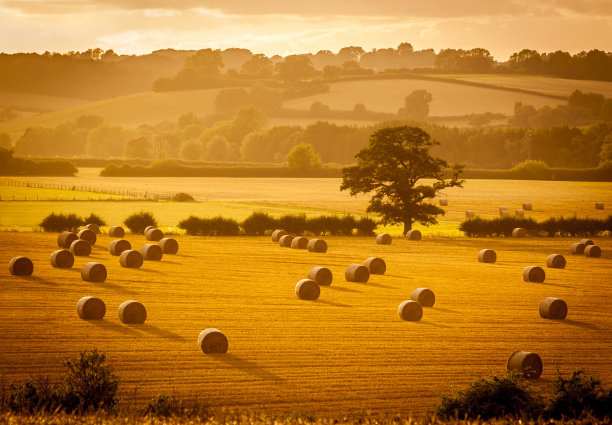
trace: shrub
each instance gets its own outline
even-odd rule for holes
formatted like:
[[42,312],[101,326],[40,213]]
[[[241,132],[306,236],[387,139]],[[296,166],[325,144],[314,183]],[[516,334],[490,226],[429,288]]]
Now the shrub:
[[472,237],[501,236],[511,236],[512,230],[516,227],[524,227],[531,235],[546,236],[553,237],[557,235],[564,236],[596,236],[607,231],[612,231],[612,215],[603,220],[586,218],[580,219],[575,216],[568,218],[561,217],[548,219],[542,222],[537,222],[530,218],[520,218],[512,217],[496,218],[488,220],[478,217],[462,222],[459,228],[462,231],[468,236]]
[[578,370],[573,372],[567,380],[559,373],[553,385],[553,391],[551,400],[547,410],[547,415],[554,418],[560,418],[565,417],[576,418],[590,414],[602,419],[606,417],[612,418],[612,390],[607,391],[602,387],[600,379],[597,377],[585,375],[584,370]]
[[68,214],[68,215],[51,213],[51,214],[44,218],[40,225],[44,231],[49,232],[59,232],[67,230],[70,231],[75,231],[80,227],[84,225],[85,223],[82,218],[73,213]]
[[148,402],[143,412],[146,415],[167,417],[172,416],[178,416],[180,413],[180,405],[178,400],[172,395],[160,394],[156,397],[155,397]]
[[531,160],[527,160],[522,162],[515,166],[512,170],[519,175],[521,179],[538,180],[550,180],[554,175],[554,173],[548,166],[544,161]]
[[189,235],[210,236],[234,236],[240,234],[240,228],[238,222],[233,219],[226,219],[222,217],[206,218],[202,218],[191,216],[179,222],[178,227],[185,230]]
[[457,417],[474,419],[478,417],[485,419],[500,417],[508,415],[517,416],[534,417],[541,413],[544,407],[543,398],[533,390],[525,378],[516,372],[500,376],[494,376],[477,379],[468,385],[466,389],[456,392],[452,395],[442,395],[439,403],[436,407],[436,414],[442,418],[448,418]]
[[106,226],[106,224],[105,220],[98,215],[92,212],[89,216],[83,219],[84,223],[87,224],[95,224],[99,226]]
[[375,234],[375,230],[378,224],[376,221],[367,217],[363,217],[356,222],[357,235],[362,236],[372,236]]
[[235,220],[230,218],[228,219],[219,216],[211,219],[210,220],[211,235],[222,236],[237,236],[240,232],[240,228],[238,222]]
[[63,363],[68,372],[64,380],[62,392],[63,405],[68,412],[76,411],[81,412],[90,408],[112,410],[118,402],[116,395],[119,379],[112,371],[111,367],[106,364],[106,356],[95,349],[91,351],[83,351],[74,358]]
[[176,194],[172,197],[172,201],[177,202],[194,202],[195,200],[193,196],[189,194],[184,192],[181,192]]
[[131,215],[125,219],[124,224],[129,228],[132,233],[137,234],[142,234],[145,228],[149,226],[157,226],[157,222],[152,213],[143,211],[139,212]]
[[314,235],[325,235],[326,232],[329,232],[329,224],[328,226],[329,216],[319,216],[317,217],[310,217],[306,219],[306,230]]
[[264,235],[266,231],[270,231],[274,230],[277,226],[277,221],[272,217],[268,214],[263,212],[254,212],[241,223],[241,226],[247,235]]
[[281,216],[278,220],[278,227],[283,229],[287,232],[293,234],[301,234],[305,232],[306,228],[306,217],[304,213],[300,215],[285,215]]
[[186,219],[182,219],[178,224],[178,227],[186,231],[187,235],[200,235],[199,232],[202,226],[202,219],[195,216],[190,216]]
[[58,387],[53,385],[46,376],[37,376],[26,380],[22,384],[10,386],[10,392],[2,404],[6,403],[11,410],[24,413],[26,412],[31,413],[42,411],[53,411],[61,406],[61,401]]
[[349,236],[353,234],[353,229],[356,228],[356,222],[355,218],[351,215],[346,215],[341,218],[339,222],[340,226],[340,234],[342,235]]

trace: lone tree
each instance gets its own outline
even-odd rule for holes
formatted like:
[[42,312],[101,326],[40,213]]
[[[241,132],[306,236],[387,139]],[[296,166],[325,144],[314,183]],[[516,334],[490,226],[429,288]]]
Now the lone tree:
[[[458,178],[464,167],[457,164],[450,166],[445,160],[431,156],[429,151],[431,147],[439,143],[431,139],[428,133],[416,127],[402,126],[381,129],[371,136],[369,146],[356,153],[357,164],[342,169],[343,178],[340,190],[350,190],[351,196],[364,193],[374,192],[366,211],[381,214],[383,224],[404,224],[404,233],[412,229],[412,223],[417,222],[427,225],[437,223],[436,215],[444,214],[444,210],[431,203],[422,202],[434,198],[438,192],[448,187],[462,187],[464,181]],[[433,185],[428,185],[422,179],[434,179]]]

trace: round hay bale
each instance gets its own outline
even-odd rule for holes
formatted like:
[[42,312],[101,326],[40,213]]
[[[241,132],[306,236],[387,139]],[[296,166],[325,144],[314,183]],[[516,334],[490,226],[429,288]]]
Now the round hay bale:
[[475,213],[474,210],[467,210],[465,214],[465,217],[468,218],[473,218],[475,217]]
[[103,264],[95,262],[89,262],[84,264],[81,270],[81,276],[82,280],[86,281],[95,282],[104,282],[107,277],[107,272],[106,268]]
[[226,353],[228,350],[228,341],[226,337],[222,332],[215,328],[209,328],[204,330],[199,334],[198,339],[198,345],[202,351],[206,354],[213,353]]
[[28,276],[32,275],[33,271],[33,265],[32,261],[28,258],[23,256],[13,257],[9,263],[9,271],[11,275],[18,276]]
[[376,236],[376,242],[377,244],[386,245],[391,245],[392,241],[391,235],[384,233]]
[[163,254],[170,254],[172,255],[177,254],[179,248],[178,243],[175,239],[171,238],[162,238],[158,243],[158,244],[162,250]]
[[308,245],[308,239],[300,236],[301,237],[296,237],[292,239],[291,244],[291,248],[296,249],[306,249]]
[[440,207],[441,206],[448,206],[448,200],[447,198],[443,198],[439,200]]
[[531,211],[532,209],[532,204],[530,203],[524,203],[523,202],[522,209],[526,211]]
[[507,371],[518,370],[523,374],[525,378],[532,379],[537,379],[541,375],[543,368],[542,360],[538,354],[522,351],[514,351],[509,358],[507,362]]
[[479,262],[488,263],[495,263],[496,259],[496,252],[490,249],[484,249],[480,251],[479,252],[478,256],[478,260]]
[[423,314],[423,310],[421,305],[417,302],[413,300],[406,300],[399,305],[398,312],[401,319],[407,321],[418,321],[422,318]]
[[163,258],[163,253],[161,247],[157,245],[153,244],[144,244],[140,250],[140,254],[141,254],[144,260],[153,261],[159,261]]
[[113,240],[110,244],[109,249],[110,254],[114,256],[118,256],[123,252],[131,249],[131,245],[129,241],[122,239],[115,239],[117,240]]
[[601,256],[601,249],[599,246],[595,245],[589,245],[585,247],[584,252],[585,257],[598,258]]
[[109,236],[112,237],[123,238],[125,235],[125,231],[122,227],[118,226],[113,226],[109,228]]
[[313,239],[308,242],[307,248],[309,252],[324,253],[326,253],[328,247],[326,242],[322,239]]
[[99,234],[100,234],[99,225],[94,223],[89,223],[84,226],[84,229],[87,229],[93,231],[96,235]]
[[308,278],[315,281],[317,284],[327,286],[331,284],[333,278],[332,273],[327,267],[313,267],[308,273]]
[[537,266],[527,266],[523,271],[523,280],[526,282],[533,282],[540,283],[544,282],[545,278],[545,271],[541,267]]
[[550,297],[546,297],[540,304],[539,309],[539,313],[542,318],[560,320],[564,319],[567,315],[568,309],[567,304],[562,300],[558,298]]
[[83,229],[76,235],[80,238],[78,239],[86,240],[91,246],[95,245],[97,239],[96,235],[92,230],[88,229]]
[[89,320],[101,320],[105,315],[106,311],[106,307],[104,301],[98,298],[91,296],[87,296],[80,299],[77,304],[77,312],[78,316],[82,319]]
[[405,237],[410,240],[417,241],[421,240],[422,239],[422,235],[420,231],[418,230],[414,230],[414,229],[407,232],[406,231]]
[[75,233],[67,231],[62,231],[58,236],[58,246],[65,249],[70,249],[71,244],[76,240],[80,238],[75,234]]
[[500,206],[499,209],[499,213],[501,218],[509,216],[509,214],[508,207],[504,206]]
[[317,282],[311,279],[302,279],[296,284],[295,291],[297,297],[303,300],[315,300],[319,298],[320,292],[320,288]]
[[411,300],[415,301],[423,307],[433,307],[435,303],[435,295],[433,291],[427,288],[418,288],[413,290],[411,294]]
[[86,240],[82,239],[78,239],[71,243],[70,250],[75,256],[89,256],[91,253],[91,249],[92,251],[91,245]]
[[588,239],[583,239],[579,242],[585,245],[585,247],[589,245],[594,245],[594,242],[592,240]]
[[50,262],[53,268],[71,268],[74,264],[74,255],[69,250],[61,249],[52,253],[50,257]]
[[370,273],[367,267],[360,264],[350,264],[345,271],[345,280],[353,282],[359,282],[366,283],[369,279]]
[[149,231],[150,229],[154,229],[157,227],[153,226],[148,226],[143,230],[143,234],[146,234],[148,230]]
[[142,255],[139,251],[133,250],[125,250],[120,254],[119,259],[121,266],[127,268],[138,268],[142,267],[144,261]]
[[281,229],[276,229],[278,230],[274,230],[271,235],[271,238],[273,242],[279,242],[280,237],[287,235],[287,232]]
[[558,254],[552,254],[548,256],[546,261],[547,267],[552,268],[556,268],[561,269],[565,268],[566,264],[566,260],[562,255]]
[[369,257],[364,261],[364,265],[368,270],[370,274],[377,274],[381,275],[385,273],[386,269],[386,264],[384,260],[380,258],[376,257]]
[[160,241],[164,236],[162,231],[156,228],[149,228],[150,229],[145,232],[146,241]]
[[512,232],[512,237],[519,238],[525,237],[527,234],[527,233],[526,229],[518,227],[519,228],[514,228]]
[[515,212],[515,216],[521,218],[525,217],[524,216],[524,210],[522,209],[516,209]]
[[595,207],[598,210],[604,210],[604,203],[602,202],[596,202]]
[[583,243],[577,242],[578,243],[573,243],[570,248],[571,252],[571,254],[576,255],[582,255],[584,254],[585,246]]
[[294,237],[291,235],[286,234],[288,235],[284,235],[279,238],[279,245],[282,247],[290,248],[291,246],[292,241]]
[[145,322],[147,317],[147,313],[146,309],[143,304],[137,301],[133,300],[129,300],[124,302],[119,306],[118,310],[118,314],[119,318],[123,323],[128,324],[141,324]]

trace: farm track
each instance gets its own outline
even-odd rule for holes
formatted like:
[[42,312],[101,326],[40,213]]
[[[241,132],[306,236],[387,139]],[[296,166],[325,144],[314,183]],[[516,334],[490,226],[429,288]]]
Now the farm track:
[[[374,412],[423,414],[441,394],[459,388],[478,376],[504,372],[506,359],[515,349],[537,352],[544,360],[544,372],[537,385],[553,381],[557,368],[566,373],[580,367],[600,375],[605,385],[612,384],[612,292],[612,239],[597,239],[604,253],[600,259],[569,256],[569,246],[574,239],[429,239],[418,242],[396,239],[391,246],[376,245],[373,238],[328,237],[329,250],[325,255],[281,248],[267,237],[177,237],[180,247],[178,256],[165,255],[161,262],[146,262],[140,270],[124,269],[106,250],[112,238],[101,234],[90,258],[78,258],[70,271],[51,268],[48,254],[57,249],[56,234],[0,232],[0,263],[6,264],[0,271],[0,377],[13,382],[41,372],[56,377],[64,371],[60,362],[83,349],[97,348],[105,353],[122,380],[121,395],[127,401],[134,393],[137,405],[162,392],[205,400],[214,406],[244,407],[275,412],[307,411],[315,413]],[[301,301],[294,295],[295,284],[314,266],[328,266],[335,276],[331,287],[321,287],[321,297],[315,302]],[[425,309],[423,320],[415,323],[400,321],[396,307],[417,287],[430,287],[436,294],[436,306]],[[345,282],[344,267],[372,256],[382,257],[387,262],[387,274],[373,277],[365,284]],[[230,349],[226,355],[204,355],[197,346],[198,332],[209,327],[219,328],[228,336]],[[143,302],[149,313],[145,325],[122,325],[116,314],[118,305],[129,298]],[[76,301],[87,294],[103,298],[108,312],[102,321],[83,321],[76,314]],[[539,318],[538,305],[548,295],[566,300],[570,309],[566,321],[550,321]],[[110,277],[102,284],[81,281],[80,267],[89,260],[105,263]],[[25,278],[9,276],[7,264],[14,255],[26,255],[35,262],[34,277]],[[547,272],[546,282],[539,284],[522,282],[521,273],[526,265],[541,265]],[[568,263],[564,271],[543,267],[549,253],[563,253]],[[496,250],[498,258],[496,264],[479,264],[475,258],[482,247]],[[145,243],[143,235],[127,235],[135,250]]]

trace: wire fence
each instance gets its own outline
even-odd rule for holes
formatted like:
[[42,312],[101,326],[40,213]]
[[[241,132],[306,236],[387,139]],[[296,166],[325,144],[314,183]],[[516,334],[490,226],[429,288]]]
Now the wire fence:
[[103,194],[114,196],[119,196],[136,200],[158,201],[163,200],[172,200],[173,195],[168,193],[160,193],[145,191],[132,191],[124,189],[114,188],[105,188],[92,186],[50,183],[35,182],[16,180],[4,179],[0,179],[0,186],[48,189],[71,191],[76,191]]

